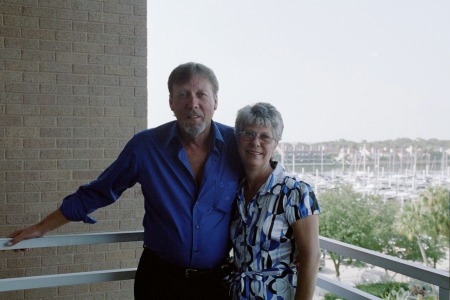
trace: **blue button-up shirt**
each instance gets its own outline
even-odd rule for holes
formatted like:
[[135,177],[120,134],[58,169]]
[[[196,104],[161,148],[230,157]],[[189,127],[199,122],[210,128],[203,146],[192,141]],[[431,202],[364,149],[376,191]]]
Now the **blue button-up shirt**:
[[173,121],[152,129],[145,130],[135,135],[127,144],[115,162],[111,165],[94,181],[81,187],[74,193],[65,198],[60,208],[64,216],[72,221],[83,221],[87,223],[96,223],[88,214],[99,208],[115,202],[126,189],[140,182],[145,202],[144,231],[144,244],[163,259],[182,267],[203,269],[217,267],[228,254],[228,243],[230,214],[238,183],[241,166],[233,128],[212,121],[213,144],[207,159],[200,184],[197,184],[188,162],[188,158],[181,144],[177,123]]

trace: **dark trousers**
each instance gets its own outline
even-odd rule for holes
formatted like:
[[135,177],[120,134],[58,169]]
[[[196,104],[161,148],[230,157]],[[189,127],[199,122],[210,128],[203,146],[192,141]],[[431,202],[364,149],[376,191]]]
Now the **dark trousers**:
[[186,277],[186,270],[175,266],[162,260],[151,251],[145,248],[140,260],[138,268],[135,276],[134,293],[136,300],[168,300],[173,299],[188,300],[193,299],[216,300],[229,299],[228,292],[222,285],[223,274],[220,270],[196,271],[189,272]]

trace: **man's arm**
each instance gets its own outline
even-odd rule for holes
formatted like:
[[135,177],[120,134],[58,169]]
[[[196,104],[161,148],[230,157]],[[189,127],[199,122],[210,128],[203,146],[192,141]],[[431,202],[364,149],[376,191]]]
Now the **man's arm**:
[[319,230],[318,215],[311,215],[297,221],[291,225],[294,232],[296,248],[299,253],[298,259],[296,263],[297,267],[297,286],[295,299],[312,299],[316,285],[316,281],[319,267],[320,257]]
[[12,239],[6,243],[6,246],[12,246],[18,243],[23,240],[41,237],[49,232],[70,222],[61,212],[59,209],[57,209],[42,220],[38,223],[12,233],[8,237]]

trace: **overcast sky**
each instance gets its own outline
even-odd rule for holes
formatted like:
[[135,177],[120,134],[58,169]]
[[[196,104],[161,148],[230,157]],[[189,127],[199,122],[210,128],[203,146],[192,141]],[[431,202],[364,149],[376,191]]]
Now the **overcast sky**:
[[312,143],[345,139],[355,141],[375,141],[400,138],[450,139],[450,1],[446,0],[327,0],[286,0],[282,1],[254,0],[188,0],[148,0],[148,56],[149,128],[174,119],[168,104],[167,78],[174,67],[182,63],[193,61],[205,64],[214,70],[219,80],[219,106],[213,120],[233,126],[237,110],[245,105],[260,101],[271,102],[282,114],[285,125],[282,141]]

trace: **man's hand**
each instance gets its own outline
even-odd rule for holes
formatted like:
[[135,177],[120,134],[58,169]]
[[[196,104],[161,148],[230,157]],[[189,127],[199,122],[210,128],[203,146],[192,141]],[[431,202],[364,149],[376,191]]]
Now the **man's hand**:
[[[32,225],[32,226],[19,230],[16,231],[7,236],[12,239],[5,244],[7,246],[13,246],[20,242],[21,241],[29,239],[36,238],[44,236],[45,233],[41,232],[37,227],[37,225]],[[25,248],[23,249],[18,249],[12,250],[15,252],[25,251],[29,250],[29,248]]]
[[[5,246],[13,246],[20,242],[24,240],[42,237],[48,232],[57,228],[69,222],[60,211],[61,210],[57,209],[45,218],[40,222],[34,225],[16,231],[7,236],[12,239],[5,244]],[[30,249],[14,249],[15,252],[25,251]]]

